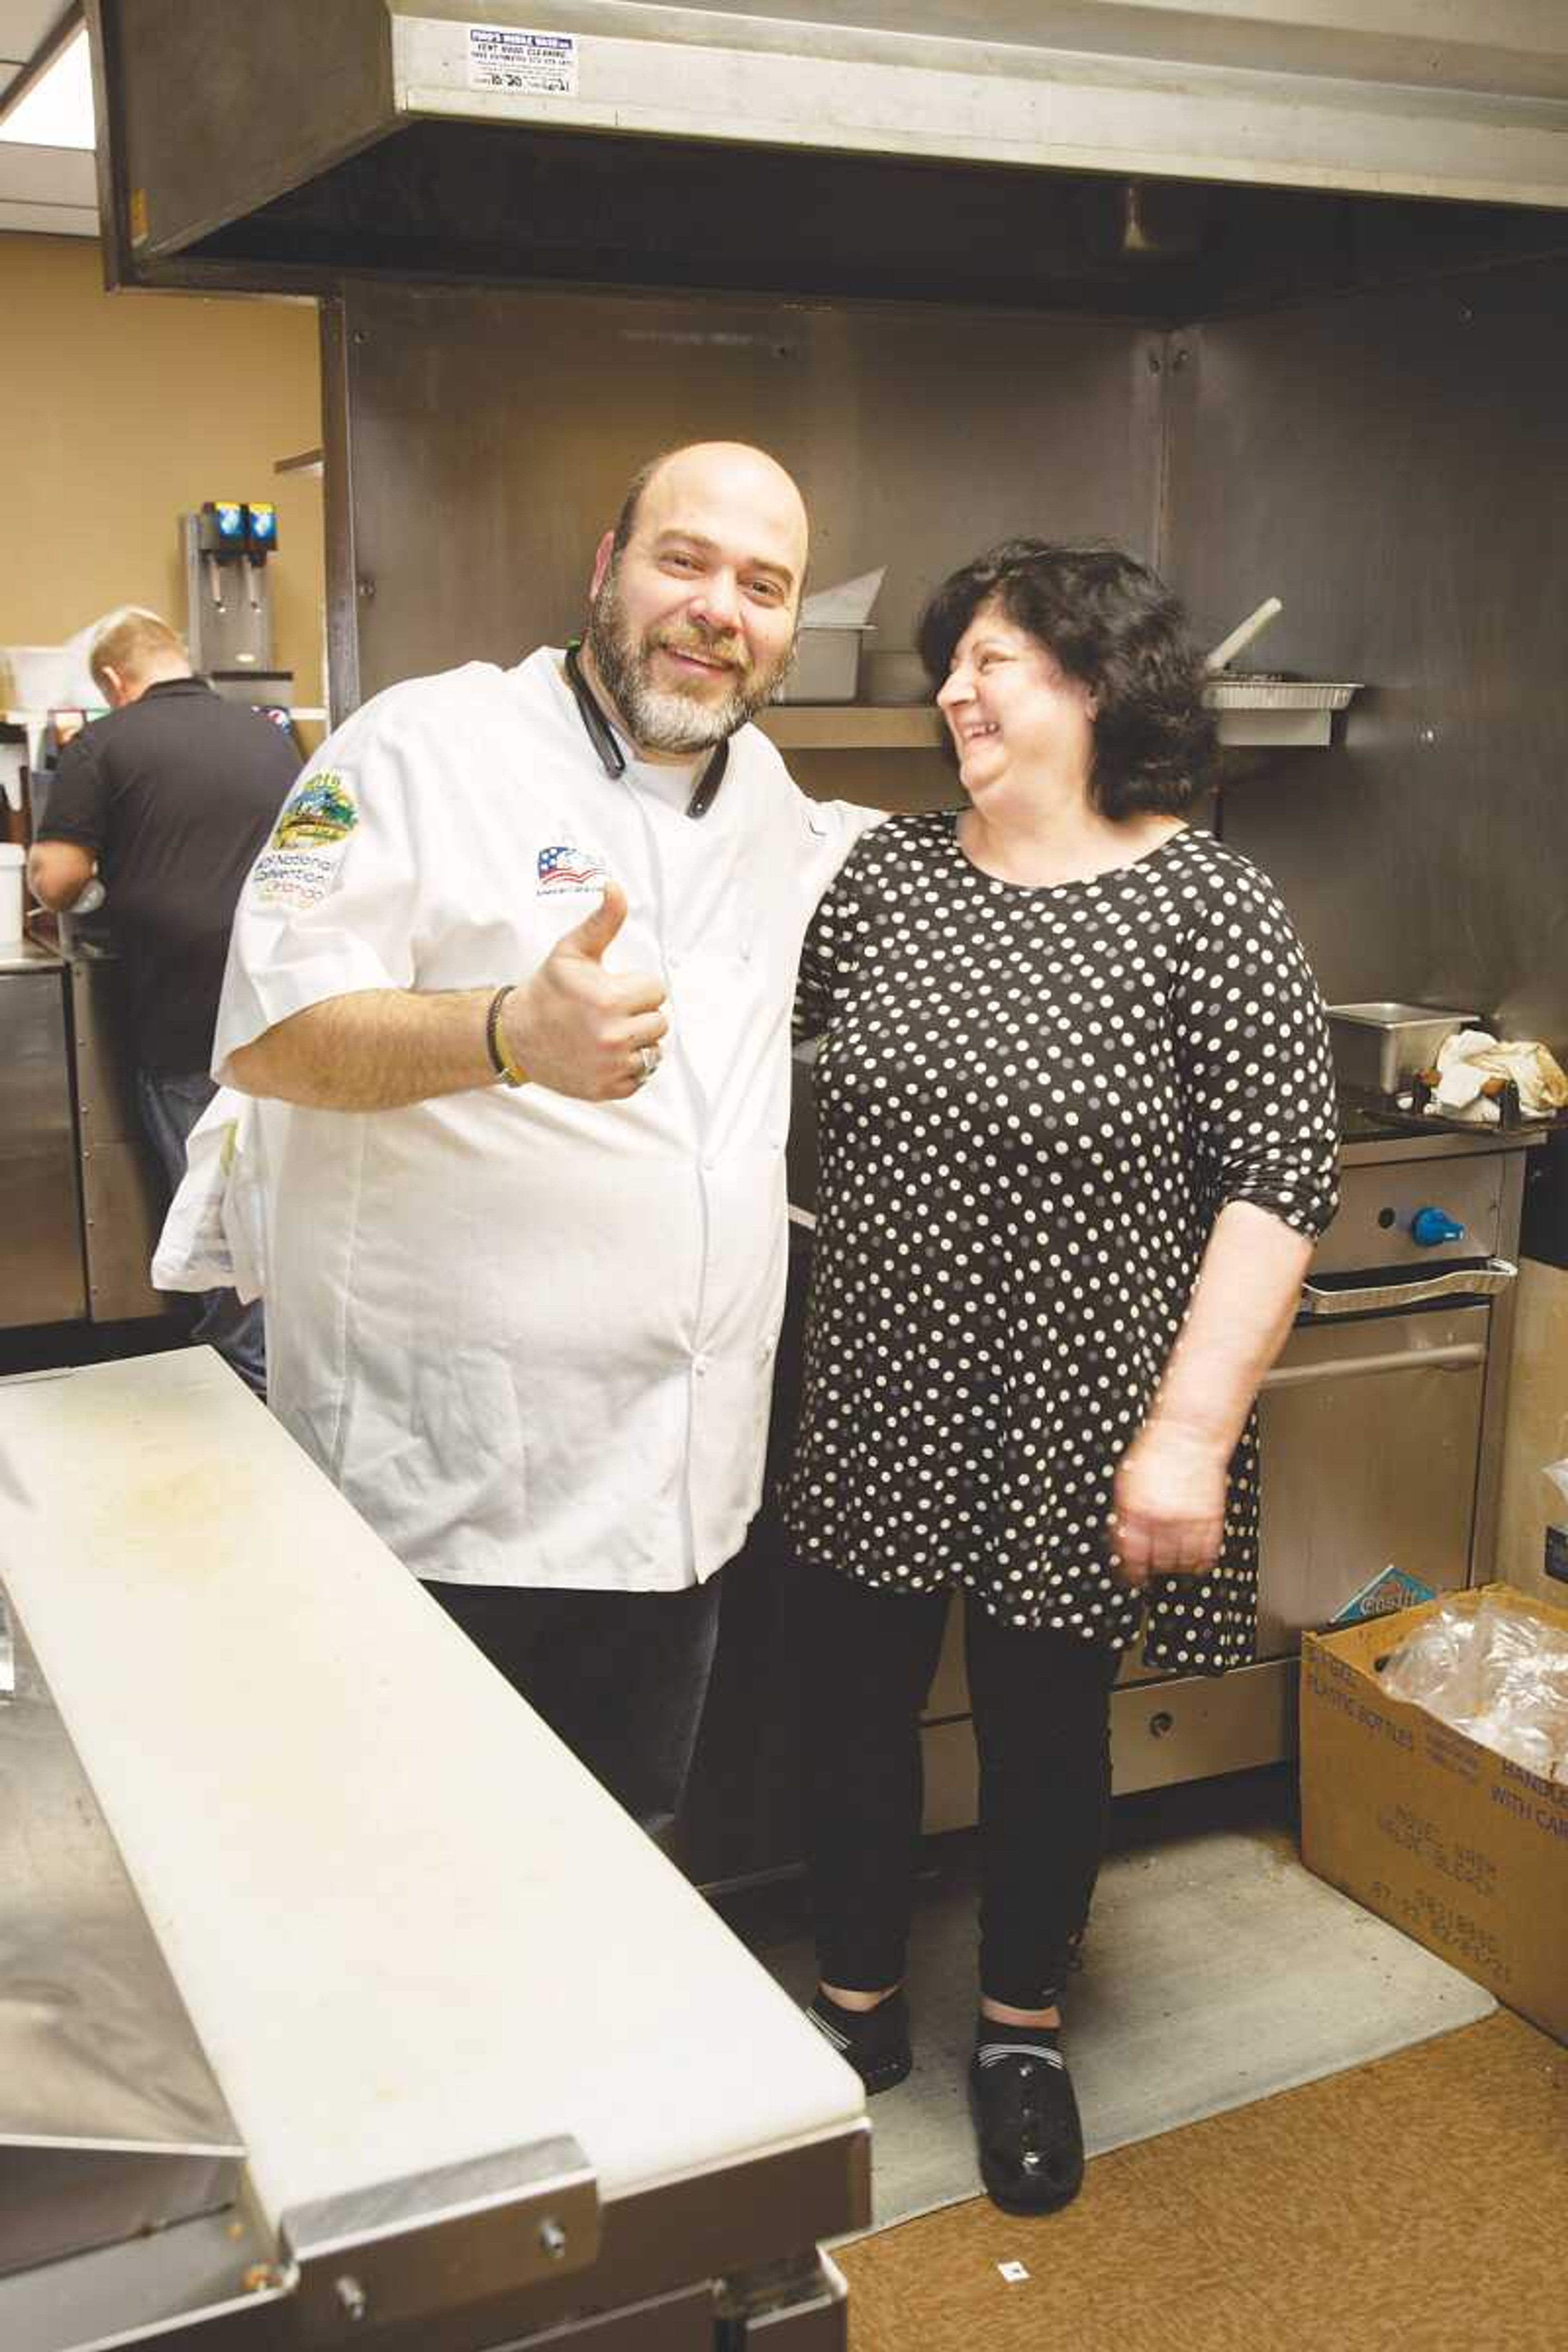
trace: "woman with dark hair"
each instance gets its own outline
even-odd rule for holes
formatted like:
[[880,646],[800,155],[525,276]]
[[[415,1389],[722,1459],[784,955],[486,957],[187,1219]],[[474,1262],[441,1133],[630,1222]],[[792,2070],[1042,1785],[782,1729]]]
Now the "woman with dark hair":
[[863,838],[819,908],[802,962],[800,1028],[822,1038],[816,1067],[820,1171],[802,1421],[784,1503],[809,1622],[808,1819],[821,1983],[810,2014],[875,2091],[902,2079],[912,2063],[902,1983],[921,1793],[918,1723],[953,1590],[962,1591],[981,1787],[980,2020],[970,2078],[985,2187],[1012,2210],[1065,2203],[1082,2181],[1082,2133],[1059,2042],[1062,1983],[1082,1934],[1108,1829],[1110,1692],[1121,1654],[1140,1633],[1150,1665],[1216,1674],[1250,1657],[1256,1611],[1258,1502],[1255,1394],[1291,1322],[1311,1245],[1333,1212],[1337,1135],[1326,1024],[1310,971],[1273,887],[1244,857],[1183,818],[1215,754],[1199,662],[1174,598],[1146,567],[1117,551],[1015,540],[946,581],[923,614],[919,637],[968,805],[891,820]]

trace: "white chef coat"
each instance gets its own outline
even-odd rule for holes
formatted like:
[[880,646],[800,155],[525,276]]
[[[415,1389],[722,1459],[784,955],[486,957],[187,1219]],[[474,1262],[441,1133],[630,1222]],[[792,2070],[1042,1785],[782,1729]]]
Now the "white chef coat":
[[542,648],[510,672],[480,663],[383,692],[331,738],[309,766],[240,896],[217,1026],[215,1076],[237,1049],[309,1004],[360,990],[465,990],[525,979],[599,901],[605,872],[626,888],[630,912],[605,957],[607,970],[662,975],[671,1030],[657,1076],[626,1102],[584,1103],[537,1087],[477,1088],[402,1108],[363,1113],[293,1108],[271,1123],[267,1172],[268,1373],[272,1408],[410,1570],[438,1581],[653,1591],[704,1580],[738,1549],[760,1497],[771,1373],[785,1287],[789,1017],[798,951],[812,909],[874,811],[807,800],[754,726],[733,737],[723,787],[700,822],[629,775],[611,781],[588,740],[553,649]]

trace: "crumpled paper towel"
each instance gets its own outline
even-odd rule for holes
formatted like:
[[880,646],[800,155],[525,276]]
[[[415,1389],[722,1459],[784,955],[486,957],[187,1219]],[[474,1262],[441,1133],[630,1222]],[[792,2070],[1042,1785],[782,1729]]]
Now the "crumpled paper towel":
[[1501,1116],[1498,1103],[1481,1093],[1485,1081],[1496,1077],[1512,1080],[1518,1088],[1521,1111],[1528,1118],[1546,1118],[1568,1105],[1568,1078],[1549,1050],[1542,1044],[1520,1041],[1500,1042],[1485,1030],[1461,1030],[1445,1041],[1437,1054],[1438,1083],[1428,1108],[1431,1114],[1483,1124],[1497,1123]]

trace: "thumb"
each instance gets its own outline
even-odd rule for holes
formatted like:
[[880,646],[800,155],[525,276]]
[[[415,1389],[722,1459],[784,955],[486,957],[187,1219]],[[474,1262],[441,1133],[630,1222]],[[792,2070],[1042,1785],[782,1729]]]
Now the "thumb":
[[624,889],[614,879],[606,879],[603,898],[598,907],[558,943],[558,950],[599,961],[624,923],[627,911],[627,901]]

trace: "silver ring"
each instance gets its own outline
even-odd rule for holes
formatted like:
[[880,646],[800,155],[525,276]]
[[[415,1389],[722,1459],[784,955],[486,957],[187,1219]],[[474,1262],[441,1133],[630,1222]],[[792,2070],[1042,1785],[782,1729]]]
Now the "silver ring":
[[641,1076],[638,1083],[644,1083],[654,1075],[658,1066],[661,1056],[658,1047],[645,1044],[637,1048],[641,1066]]

